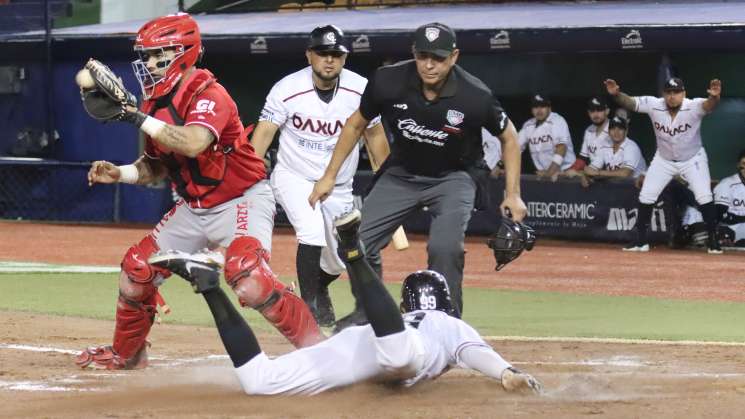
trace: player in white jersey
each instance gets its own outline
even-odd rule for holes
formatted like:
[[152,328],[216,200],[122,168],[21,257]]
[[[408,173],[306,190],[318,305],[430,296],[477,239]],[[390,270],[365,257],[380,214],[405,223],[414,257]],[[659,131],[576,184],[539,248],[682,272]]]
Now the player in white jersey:
[[578,161],[583,161],[585,165],[590,163],[596,152],[601,147],[611,145],[609,134],[609,108],[604,98],[600,96],[594,96],[588,101],[587,112],[592,123],[585,130]]
[[649,114],[657,140],[657,150],[648,170],[639,196],[639,206],[637,220],[637,239],[623,250],[627,251],[644,252],[649,251],[647,232],[651,218],[653,206],[662,191],[674,176],[679,175],[688,183],[688,187],[694,194],[706,224],[709,233],[708,252],[714,254],[722,254],[716,232],[716,210],[713,200],[707,155],[702,145],[700,129],[703,117],[714,110],[720,100],[721,83],[718,79],[710,80],[707,99],[699,98],[687,99],[684,83],[680,78],[669,78],[664,85],[662,98],[649,96],[631,97],[620,91],[618,84],[612,79],[605,80],[607,91],[623,108],[636,112]]
[[[394,382],[407,386],[438,377],[454,366],[476,370],[501,382],[505,390],[530,390],[539,394],[543,387],[535,378],[514,368],[489,346],[471,326],[456,317],[458,313],[452,303],[445,277],[433,271],[419,271],[407,276],[402,285],[402,300],[399,308],[366,259],[359,239],[360,211],[354,210],[336,221],[340,254],[347,263],[349,276],[369,320],[369,325],[349,327],[318,344],[271,359],[262,351],[251,329],[219,287],[220,254],[202,253],[191,255],[184,253],[168,253],[152,258],[153,263],[170,269],[191,282],[195,291],[202,294],[208,304],[225,347],[234,365],[238,379],[245,393],[255,395],[317,394],[324,391],[366,381]],[[529,240],[518,222],[502,226],[510,230],[502,250],[509,253],[522,248]]]
[[571,167],[576,159],[567,123],[562,116],[552,111],[551,103],[548,98],[537,93],[531,100],[531,110],[533,117],[524,123],[519,133],[519,141],[522,152],[527,147],[530,152],[538,177],[550,179],[555,182],[561,172],[565,171]]
[[[327,286],[343,272],[344,266],[336,253],[336,243],[332,233],[332,219],[342,213],[347,212],[353,207],[352,182],[358,165],[359,153],[351,153],[340,170],[336,185],[330,197],[320,206],[312,208],[306,200],[317,180],[321,178],[330,159],[345,121],[357,109],[368,79],[343,68],[348,51],[341,30],[332,25],[315,28],[310,36],[306,57],[310,65],[285,77],[275,84],[268,95],[252,140],[257,154],[263,157],[278,130],[280,130],[278,162],[271,175],[270,183],[277,201],[283,208],[296,233],[298,244],[296,263],[301,295],[321,326],[331,326],[335,318]],[[370,122],[365,133],[369,150],[381,163],[388,154],[388,144],[381,122],[376,118]]]
[[585,167],[584,171],[585,175],[592,179],[601,178],[615,178],[619,179],[630,178],[635,179],[644,174],[647,168],[640,149],[637,144],[626,136],[628,128],[628,122],[623,118],[616,116],[610,120],[608,125],[611,144],[607,145],[601,145],[595,152],[589,165]]
[[738,155],[738,172],[726,178],[722,179],[714,189],[715,202],[718,212],[720,220],[720,232],[724,231],[724,235],[728,237],[730,242],[736,246],[741,247],[745,247],[745,150]]

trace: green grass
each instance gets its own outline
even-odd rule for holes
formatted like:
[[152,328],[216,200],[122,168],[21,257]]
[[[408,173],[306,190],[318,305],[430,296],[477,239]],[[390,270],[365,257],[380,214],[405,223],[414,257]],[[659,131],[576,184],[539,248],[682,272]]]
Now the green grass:
[[[603,337],[680,340],[727,341],[745,342],[745,328],[741,325],[745,315],[745,304],[721,302],[666,300],[643,297],[621,297],[578,295],[542,292],[507,291],[476,288],[467,288],[465,292],[465,319],[484,335]],[[117,274],[0,274],[0,310],[8,310],[105,319],[114,319],[114,304],[117,294]],[[175,312],[163,319],[167,323],[212,325],[212,319],[204,301],[180,278],[173,277],[161,288],[164,296]],[[344,314],[351,310],[353,302],[347,281],[337,281],[330,287],[337,314]],[[253,326],[264,331],[271,329],[253,310],[241,310]],[[395,296],[399,295],[399,285],[389,285],[388,289]],[[234,302],[233,293],[228,291]]]

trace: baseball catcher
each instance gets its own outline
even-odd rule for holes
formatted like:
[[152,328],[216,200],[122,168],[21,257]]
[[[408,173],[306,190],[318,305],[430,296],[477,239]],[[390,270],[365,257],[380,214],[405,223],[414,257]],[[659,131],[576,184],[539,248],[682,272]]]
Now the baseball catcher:
[[310,345],[325,339],[306,304],[278,281],[269,266],[273,221],[276,205],[265,175],[264,165],[249,142],[234,102],[226,90],[209,71],[195,67],[203,52],[197,23],[190,15],[181,13],[150,20],[138,32],[134,48],[140,58],[132,64],[142,89],[143,99],[139,109],[132,94],[126,90],[119,78],[98,61],[90,60],[85,66],[93,81],[78,76],[84,108],[94,118],[101,121],[119,121],[133,124],[145,133],[145,153],[133,164],[118,166],[106,161],[95,161],[88,174],[89,184],[119,182],[137,184],[147,184],[168,177],[181,198],[150,233],[126,252],[122,260],[113,345],[86,348],[75,360],[82,368],[117,369],[144,368],[147,364],[147,339],[156,311],[158,286],[171,274],[170,270],[147,263],[148,257],[161,250],[172,249],[191,253],[208,246],[225,253],[228,261],[224,268],[226,280],[238,296],[240,305],[256,309],[297,347]]
[[541,393],[542,384],[530,375],[514,368],[487,344],[473,328],[457,317],[457,309],[451,299],[447,282],[441,274],[428,270],[414,272],[403,280],[401,306],[396,304],[366,259],[358,234],[361,217],[359,211],[354,210],[335,221],[339,242],[339,254],[346,263],[351,283],[369,319],[369,325],[350,327],[320,343],[271,359],[262,351],[252,330],[236,310],[218,285],[220,254],[171,254],[155,256],[150,261],[159,267],[172,270],[189,281],[208,303],[224,345],[234,365],[238,379],[245,393],[255,395],[315,394],[360,382],[373,380],[412,386],[422,381],[434,379],[456,366],[477,371],[500,382],[505,390]]

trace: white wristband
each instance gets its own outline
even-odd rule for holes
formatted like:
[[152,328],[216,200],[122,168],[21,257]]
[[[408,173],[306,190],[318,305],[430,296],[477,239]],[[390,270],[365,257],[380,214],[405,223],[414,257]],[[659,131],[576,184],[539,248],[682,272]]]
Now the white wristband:
[[118,166],[120,171],[120,175],[119,182],[122,183],[134,184],[137,183],[139,176],[139,171],[135,165],[131,164],[130,165]]
[[559,154],[554,154],[551,161],[559,166],[563,163],[565,157]]
[[166,126],[166,123],[160,120],[150,116],[147,116],[141,126],[140,129],[151,137],[156,137],[161,130]]

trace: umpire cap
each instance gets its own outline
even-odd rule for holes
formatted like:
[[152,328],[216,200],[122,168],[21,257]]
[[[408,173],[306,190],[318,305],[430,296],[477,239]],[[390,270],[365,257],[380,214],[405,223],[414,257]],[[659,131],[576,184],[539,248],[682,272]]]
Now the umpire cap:
[[416,30],[414,44],[413,48],[415,52],[424,52],[433,54],[439,57],[446,58],[456,49],[456,34],[449,26],[437,22],[433,22],[421,26]]
[[308,45],[308,49],[316,51],[336,51],[344,53],[348,53],[349,51],[345,44],[343,31],[334,25],[327,25],[320,27],[316,27],[310,34]]

